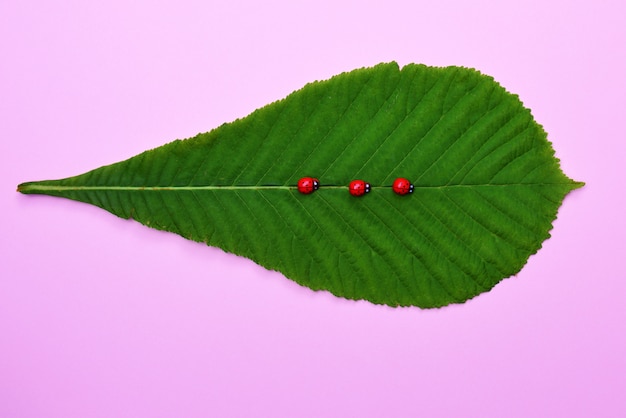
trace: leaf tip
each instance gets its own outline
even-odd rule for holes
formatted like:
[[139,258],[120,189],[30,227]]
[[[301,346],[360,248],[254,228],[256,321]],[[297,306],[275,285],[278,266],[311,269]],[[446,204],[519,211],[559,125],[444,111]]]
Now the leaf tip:
[[570,183],[571,191],[584,187],[586,184],[585,182],[577,181],[570,179]]

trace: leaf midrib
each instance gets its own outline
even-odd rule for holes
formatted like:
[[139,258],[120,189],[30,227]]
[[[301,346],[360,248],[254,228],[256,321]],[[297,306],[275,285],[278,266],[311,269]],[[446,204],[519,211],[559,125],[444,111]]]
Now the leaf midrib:
[[[209,190],[213,191],[220,190],[235,190],[239,191],[244,190],[296,190],[298,186],[262,185],[252,185],[248,186],[244,185],[229,186],[225,185],[199,186],[83,186],[61,185],[53,185],[35,184],[22,184],[18,186],[18,191],[23,193],[53,191],[59,192],[68,191],[194,191]],[[441,185],[437,186],[431,185],[420,186],[414,185],[414,189],[419,190],[437,189],[441,190],[459,188],[505,187],[526,186],[524,187],[541,186],[559,186],[568,185],[574,188],[582,186],[582,184],[574,182],[561,182],[557,183],[519,183],[497,184],[471,184]],[[348,186],[342,185],[324,185],[324,189],[344,189]],[[392,186],[371,186],[372,189],[390,189]]]

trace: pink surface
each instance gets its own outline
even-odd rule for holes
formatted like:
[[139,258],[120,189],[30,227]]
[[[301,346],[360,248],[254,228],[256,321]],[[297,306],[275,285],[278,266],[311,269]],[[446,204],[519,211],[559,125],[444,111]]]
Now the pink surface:
[[[0,251],[0,417],[412,417],[626,417],[626,306],[624,191],[626,144],[623,127],[626,65],[625,7],[622,1],[519,1],[515,2],[413,1],[189,1],[23,2],[4,0],[0,5],[0,185],[2,204]],[[178,138],[185,138],[240,117],[316,79],[389,60],[475,67],[491,75],[521,98],[548,132],[567,175],[588,184],[565,199],[551,237],[520,273],[468,303],[439,310],[395,309],[335,298],[324,292],[313,292],[241,258],[117,218],[97,208],[61,199],[20,196],[14,189],[19,182],[72,175],[131,156]]]

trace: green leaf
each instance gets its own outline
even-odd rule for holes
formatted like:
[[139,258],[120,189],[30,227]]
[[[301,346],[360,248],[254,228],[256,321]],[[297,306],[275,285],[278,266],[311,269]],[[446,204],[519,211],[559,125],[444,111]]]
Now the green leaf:
[[[568,192],[583,185],[564,176],[545,133],[515,95],[508,93],[491,78],[471,69],[456,67],[439,68],[391,63],[341,74],[326,81],[311,83],[284,99],[257,110],[246,117],[185,141],[176,141],[121,162],[66,179],[26,183],[18,187],[19,192],[47,194],[94,204],[122,218],[131,218],[153,228],[170,231],[248,258],[314,290],[325,289],[341,297],[394,306],[414,305],[427,308],[462,302],[490,289],[504,278],[517,273],[547,238],[561,202]],[[372,185],[371,193],[359,198],[349,195],[347,186],[352,179],[364,179]],[[306,176],[318,177],[321,188],[308,196],[297,191],[297,179]],[[397,176],[409,179],[415,186],[414,193],[400,197],[390,188]]]

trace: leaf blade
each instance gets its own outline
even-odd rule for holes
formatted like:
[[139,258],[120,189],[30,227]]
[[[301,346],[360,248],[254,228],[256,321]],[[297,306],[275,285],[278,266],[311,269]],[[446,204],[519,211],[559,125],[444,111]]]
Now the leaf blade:
[[[492,288],[502,279],[517,273],[547,238],[563,197],[581,185],[564,176],[545,133],[518,99],[485,75],[458,67],[436,68],[410,64],[401,70],[392,63],[342,74],[327,81],[312,83],[282,100],[255,111],[249,116],[184,141],[179,140],[121,162],[67,179],[22,184],[17,189],[24,193],[44,193],[95,204],[123,218],[132,218],[154,228],[166,230],[249,258],[315,290],[325,289],[339,296],[395,306],[437,307],[462,302]],[[314,175],[322,180],[322,189],[309,196],[298,195],[294,184],[303,175]],[[373,185],[373,192],[361,199],[352,198],[344,188],[351,179],[363,177]],[[407,198],[394,195],[389,187],[395,177],[408,177],[415,185],[415,193]]]

